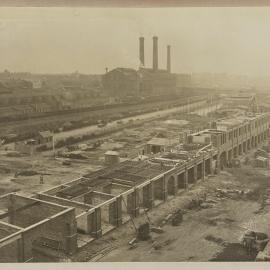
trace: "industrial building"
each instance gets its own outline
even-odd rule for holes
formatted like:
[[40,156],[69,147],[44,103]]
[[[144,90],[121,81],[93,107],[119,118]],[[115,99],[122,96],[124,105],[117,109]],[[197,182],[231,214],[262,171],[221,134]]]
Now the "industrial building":
[[116,68],[112,70],[107,72],[103,76],[102,81],[105,91],[111,95],[118,96],[136,96],[140,95],[145,96],[153,96],[166,95],[170,94],[175,93],[176,89],[176,75],[171,72],[171,47],[169,44],[167,47],[167,65],[166,69],[160,69],[158,63],[158,37],[154,36],[153,39],[153,63],[152,68],[145,68],[144,41],[144,37],[139,37],[139,52],[140,66],[138,70],[133,69],[129,68]]
[[53,148],[53,133],[52,133],[49,131],[41,131],[36,135],[35,139],[31,139],[24,141],[19,141],[15,142],[14,147],[15,151],[17,151],[21,153],[31,155],[37,151],[39,151],[42,149],[49,149]]
[[[234,157],[241,155],[250,149],[257,147],[269,137],[270,112],[263,114],[244,115],[231,119],[222,119],[216,122],[214,128],[188,135],[188,143],[199,144],[198,148],[188,152],[178,151],[178,142],[171,144],[169,150],[161,148],[143,160],[139,158],[132,160],[128,160],[86,175],[82,177],[39,193],[30,198],[13,193],[0,198],[1,205],[0,238],[0,253],[5,255],[0,258],[7,262],[45,261],[54,251],[56,258],[60,251],[64,254],[72,254],[85,245],[99,238],[144,212],[155,207],[176,195],[180,195],[199,180],[206,180],[208,175],[216,173]],[[151,142],[147,145],[154,145],[158,142]]]
[[126,93],[126,95],[135,95],[135,96],[139,94],[139,77],[137,71],[133,69],[129,68],[116,68],[106,73],[103,77],[103,86],[106,90],[109,95],[114,96],[118,96],[122,94],[120,93]]
[[257,111],[258,109],[258,107],[256,99],[256,95],[254,94],[250,91],[244,91],[240,92],[236,95],[225,96],[224,101],[224,107],[227,108],[232,108],[232,107],[236,108],[240,108],[248,110],[252,110]]
[[228,163],[231,163],[232,159],[236,157],[245,153],[252,148],[256,147],[264,140],[269,137],[269,133],[270,113],[258,113],[256,114],[251,114],[218,120],[215,124],[216,128],[204,130],[190,135],[189,138],[189,142],[207,144],[211,144],[219,150],[220,160],[222,166],[224,166]]
[[145,146],[145,153],[148,154],[154,154],[167,151],[169,150],[169,148],[177,143],[177,140],[172,140],[165,138],[152,138],[150,141],[149,140]]

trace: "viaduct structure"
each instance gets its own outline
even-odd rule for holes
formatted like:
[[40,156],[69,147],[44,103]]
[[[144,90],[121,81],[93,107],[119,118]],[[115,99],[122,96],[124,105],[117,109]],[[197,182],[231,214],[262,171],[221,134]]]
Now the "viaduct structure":
[[176,153],[172,156],[168,153],[160,153],[156,156],[141,160],[128,160],[112,167],[108,167],[37,194],[30,198],[13,193],[0,197],[0,261],[11,262],[44,261],[49,257],[49,249],[65,254],[71,254],[86,244],[99,238],[144,212],[153,208],[188,189],[199,180],[206,181],[208,175],[216,173],[236,156],[244,154],[250,149],[258,146],[269,137],[270,113],[265,113],[217,121],[211,129],[192,134],[188,139],[194,143],[212,144],[211,149],[191,154],[188,160],[181,159],[181,155]]

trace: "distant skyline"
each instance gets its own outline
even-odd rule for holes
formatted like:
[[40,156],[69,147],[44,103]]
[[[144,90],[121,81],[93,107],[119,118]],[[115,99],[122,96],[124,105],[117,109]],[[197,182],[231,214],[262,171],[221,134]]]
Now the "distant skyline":
[[203,72],[235,74],[254,76],[270,76],[270,8],[143,8],[8,8],[0,7],[0,72],[6,69],[13,72],[52,73],[71,73],[76,71],[86,74],[97,74],[104,73],[106,68],[126,67],[139,68],[139,47],[138,40],[140,36],[145,36],[145,60],[147,68],[152,66],[152,37],[155,35],[159,37],[159,68],[166,69],[166,45],[171,45],[172,65],[172,72],[181,73],[199,73]]

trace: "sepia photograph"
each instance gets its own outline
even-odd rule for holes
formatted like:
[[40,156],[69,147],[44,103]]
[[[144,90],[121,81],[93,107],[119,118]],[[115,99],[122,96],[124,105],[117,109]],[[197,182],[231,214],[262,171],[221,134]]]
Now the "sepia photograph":
[[56,1],[57,5],[39,0],[35,6],[33,1],[4,1],[0,6],[0,263],[83,263],[108,262],[129,262],[136,269],[134,262],[207,262],[218,267],[214,262],[270,262],[270,15],[270,6],[256,6],[223,4],[219,6],[195,1],[193,6],[186,1],[179,5],[174,0],[168,5],[161,1],[104,1],[79,5],[66,1]]

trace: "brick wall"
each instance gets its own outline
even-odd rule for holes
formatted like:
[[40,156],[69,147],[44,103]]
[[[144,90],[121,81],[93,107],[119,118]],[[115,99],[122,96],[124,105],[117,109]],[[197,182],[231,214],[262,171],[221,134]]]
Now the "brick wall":
[[26,260],[32,257],[32,244],[34,240],[40,237],[44,237],[55,240],[60,242],[60,248],[69,251],[69,249],[76,249],[76,242],[72,242],[70,247],[67,238],[69,236],[76,235],[76,225],[74,209],[62,215],[48,221],[31,229],[30,229],[23,233],[24,245],[24,256],[25,260]]
[[17,253],[17,241],[15,241],[9,244],[4,246],[5,247],[0,248],[0,263],[7,263],[18,262]]

